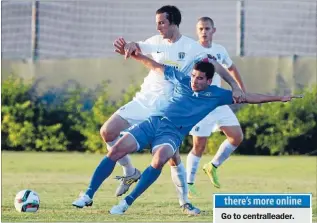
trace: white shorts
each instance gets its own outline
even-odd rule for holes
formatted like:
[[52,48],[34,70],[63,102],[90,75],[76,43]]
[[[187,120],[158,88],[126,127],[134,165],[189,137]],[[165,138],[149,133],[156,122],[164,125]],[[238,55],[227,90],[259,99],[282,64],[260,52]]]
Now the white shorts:
[[127,121],[128,121],[131,126],[138,124],[142,122],[154,114],[154,111],[144,106],[140,103],[135,100],[132,100],[120,108],[114,113],[117,114]]
[[211,112],[203,119],[197,124],[194,126],[190,132],[190,135],[201,137],[206,137],[210,136],[212,132],[220,131],[220,127],[225,126],[240,126],[240,124],[237,118],[231,109],[228,105],[224,105],[224,106],[217,107],[216,109]]

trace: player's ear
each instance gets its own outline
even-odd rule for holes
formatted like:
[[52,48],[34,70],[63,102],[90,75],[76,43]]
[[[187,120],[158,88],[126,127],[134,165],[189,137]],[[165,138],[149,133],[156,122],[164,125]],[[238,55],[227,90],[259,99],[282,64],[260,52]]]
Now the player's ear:
[[216,27],[214,27],[213,30],[213,35],[216,31]]
[[212,78],[208,79],[207,80],[207,84],[210,85],[211,85],[212,81]]

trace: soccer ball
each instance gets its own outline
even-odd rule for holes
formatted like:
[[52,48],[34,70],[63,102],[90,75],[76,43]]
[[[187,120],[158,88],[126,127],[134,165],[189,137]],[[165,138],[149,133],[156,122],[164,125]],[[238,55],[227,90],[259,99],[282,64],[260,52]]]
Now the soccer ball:
[[39,209],[40,201],[38,194],[34,191],[26,189],[19,192],[17,194],[15,198],[14,203],[15,207],[18,212],[35,212]]

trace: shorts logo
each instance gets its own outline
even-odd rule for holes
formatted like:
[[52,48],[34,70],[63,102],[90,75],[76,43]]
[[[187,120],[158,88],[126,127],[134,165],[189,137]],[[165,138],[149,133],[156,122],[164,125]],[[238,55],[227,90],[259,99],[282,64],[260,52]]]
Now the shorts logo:
[[195,126],[195,131],[198,132],[200,128],[198,125],[196,128]]
[[179,52],[178,55],[179,59],[182,60],[184,59],[186,54],[184,53],[186,52]]

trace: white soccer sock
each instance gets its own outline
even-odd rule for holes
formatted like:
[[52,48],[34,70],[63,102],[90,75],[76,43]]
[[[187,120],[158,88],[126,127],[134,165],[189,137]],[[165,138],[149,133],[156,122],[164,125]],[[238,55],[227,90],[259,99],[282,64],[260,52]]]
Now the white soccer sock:
[[201,157],[196,156],[190,152],[187,157],[186,169],[187,173],[187,183],[193,183],[195,182],[195,178],[199,164]]
[[184,166],[183,163],[181,163],[177,166],[171,166],[171,174],[172,180],[176,188],[177,193],[179,200],[180,207],[181,206],[187,203],[191,203],[190,202],[188,198],[188,189],[186,181],[186,171]]
[[[135,169],[134,166],[133,166],[130,158],[129,155],[125,155],[125,156],[118,160],[117,162],[122,166],[123,170],[123,175],[125,176],[129,176],[134,174],[135,173]],[[108,151],[112,149],[110,148],[118,141],[120,137],[117,137],[114,141],[110,142],[106,142]]]
[[229,158],[229,157],[237,147],[237,146],[232,145],[228,140],[227,138],[220,146],[217,152],[211,162],[211,163],[217,167],[219,167],[225,160]]

